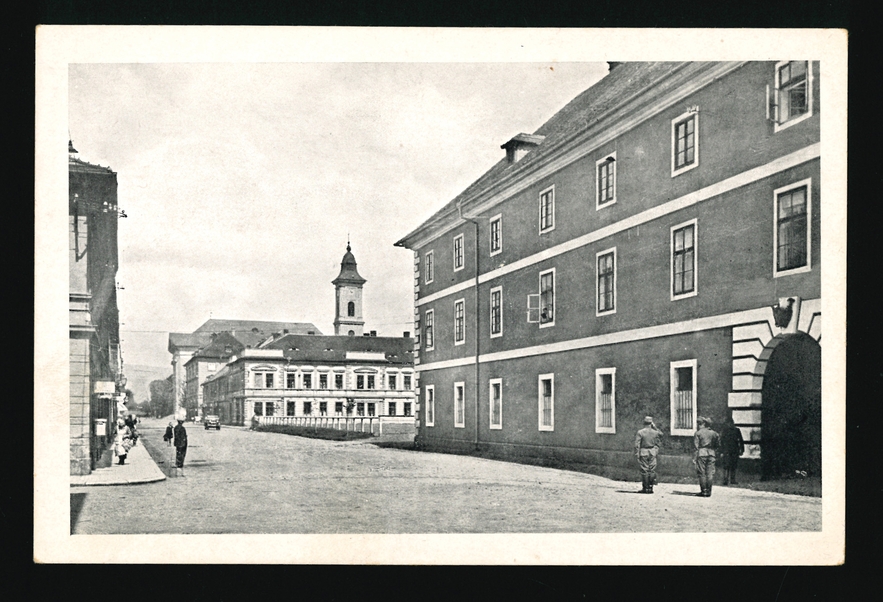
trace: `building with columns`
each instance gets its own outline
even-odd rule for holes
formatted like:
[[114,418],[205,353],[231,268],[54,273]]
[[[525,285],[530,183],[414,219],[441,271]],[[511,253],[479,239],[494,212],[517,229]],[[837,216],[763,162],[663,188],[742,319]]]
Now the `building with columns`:
[[501,457],[526,456],[568,458],[589,464],[633,470],[633,439],[645,415],[652,415],[665,434],[660,470],[690,476],[690,454],[699,415],[711,418],[718,427],[731,416],[746,440],[745,464],[771,478],[799,470],[818,476],[821,470],[821,312],[820,77],[819,62],[785,60],[744,62],[612,63],[609,73],[530,134],[520,133],[503,144],[499,162],[397,244],[414,252],[416,363],[421,387],[417,441],[426,449],[481,451]]

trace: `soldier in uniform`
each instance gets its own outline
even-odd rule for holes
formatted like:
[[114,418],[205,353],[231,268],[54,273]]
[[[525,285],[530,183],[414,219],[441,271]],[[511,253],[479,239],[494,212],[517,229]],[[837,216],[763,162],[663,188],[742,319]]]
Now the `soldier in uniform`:
[[653,494],[653,486],[656,482],[656,472],[658,448],[662,433],[655,425],[651,416],[646,416],[643,421],[644,427],[637,432],[635,440],[635,454],[639,464],[643,486],[641,493]]
[[739,458],[744,452],[745,447],[743,437],[740,429],[735,426],[732,417],[729,417],[720,434],[721,454],[721,462],[725,472],[724,485],[737,484],[736,477],[737,466]]
[[698,496],[710,498],[715,471],[716,451],[720,444],[720,437],[718,433],[710,428],[711,423],[710,419],[700,416],[697,420],[699,427],[694,436],[694,446],[695,450],[694,461],[701,490]]

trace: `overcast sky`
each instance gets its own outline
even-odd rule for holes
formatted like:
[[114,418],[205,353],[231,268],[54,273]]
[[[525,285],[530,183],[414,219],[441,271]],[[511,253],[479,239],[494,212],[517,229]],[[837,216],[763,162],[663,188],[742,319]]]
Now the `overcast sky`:
[[334,286],[348,235],[365,284],[363,308],[367,329],[389,337],[413,330],[413,252],[392,246],[492,166],[505,153],[499,146],[519,132],[533,132],[571,99],[607,73],[606,63],[254,63],[222,64],[74,64],[69,67],[69,132],[82,160],[111,167],[118,175],[120,205],[129,217],[119,220],[119,302],[124,362],[168,366],[167,332],[191,332],[210,318],[312,322],[325,334],[333,334]]

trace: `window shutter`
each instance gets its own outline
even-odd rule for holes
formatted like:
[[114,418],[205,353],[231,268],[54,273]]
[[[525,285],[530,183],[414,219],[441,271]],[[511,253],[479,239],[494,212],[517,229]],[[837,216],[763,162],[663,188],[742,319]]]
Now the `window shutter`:
[[527,297],[527,323],[539,323],[540,317],[540,294],[529,294]]
[[767,107],[767,119],[771,119],[774,123],[779,124],[779,90],[776,88],[770,88],[768,84],[767,89],[768,104]]

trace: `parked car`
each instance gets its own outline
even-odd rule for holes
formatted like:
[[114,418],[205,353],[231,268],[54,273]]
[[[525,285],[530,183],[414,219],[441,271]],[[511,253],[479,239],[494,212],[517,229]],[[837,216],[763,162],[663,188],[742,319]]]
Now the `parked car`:
[[206,415],[204,421],[204,427],[207,431],[210,428],[214,428],[220,431],[221,427],[219,416],[215,415]]

